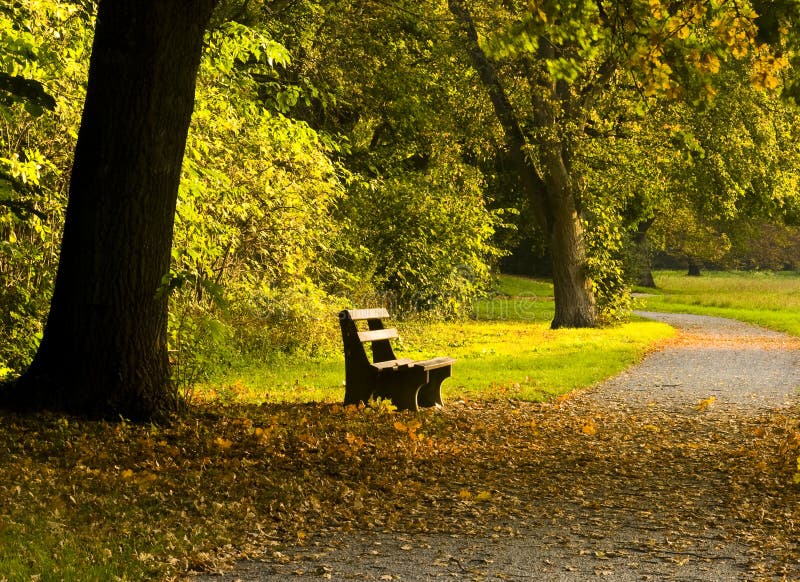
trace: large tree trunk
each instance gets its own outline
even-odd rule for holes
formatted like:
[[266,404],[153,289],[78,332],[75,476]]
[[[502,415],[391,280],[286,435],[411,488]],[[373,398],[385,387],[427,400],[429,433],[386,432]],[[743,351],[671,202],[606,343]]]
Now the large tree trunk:
[[[555,315],[550,327],[593,327],[597,325],[597,315],[593,290],[587,264],[582,222],[579,215],[568,165],[565,161],[562,144],[544,144],[544,163],[547,174],[543,179],[530,161],[526,152],[529,146],[517,114],[506,94],[494,64],[480,47],[472,16],[463,0],[448,0],[448,5],[464,35],[473,66],[487,89],[497,117],[504,131],[512,162],[516,165],[520,183],[529,198],[539,224],[548,235],[553,264]],[[538,125],[553,125],[552,112],[542,99],[536,99],[533,114]]]
[[201,55],[203,35],[216,0],[100,0],[85,105],[75,153],[60,259],[49,316],[40,347],[29,370],[15,383],[5,401],[29,409],[55,409],[93,416],[122,416],[134,419],[149,418],[172,410],[178,401],[171,387],[166,345],[167,296],[158,292],[169,269],[173,224],[181,166],[194,99],[195,81]]

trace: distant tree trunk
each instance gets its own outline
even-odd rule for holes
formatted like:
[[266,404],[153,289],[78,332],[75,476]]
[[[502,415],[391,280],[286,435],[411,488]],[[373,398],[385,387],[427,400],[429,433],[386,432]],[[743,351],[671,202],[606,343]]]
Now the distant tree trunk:
[[[544,149],[544,161],[547,173],[544,180],[531,163],[526,152],[528,145],[516,112],[508,99],[494,65],[481,48],[471,14],[462,0],[448,0],[448,5],[467,41],[467,49],[475,69],[488,92],[496,115],[503,129],[510,152],[510,158],[516,169],[521,186],[527,195],[539,224],[548,236],[552,260],[555,307],[555,316],[551,324],[551,328],[570,327],[595,327],[598,322],[594,295],[588,267],[584,239],[584,231],[576,203],[574,188],[561,144],[547,144]],[[552,112],[547,108],[542,108],[540,100],[534,113],[538,124],[552,123]]]
[[85,105],[75,153],[61,251],[51,308],[40,347],[30,368],[5,394],[5,404],[30,409],[54,409],[92,416],[144,419],[170,412],[177,402],[170,380],[166,346],[167,296],[158,292],[169,269],[173,225],[182,160],[194,101],[195,81],[201,55],[204,32],[216,0],[100,0]]
[[690,276],[697,277],[701,276],[701,265],[699,261],[692,257],[688,257],[688,270],[687,275]]
[[656,289],[656,285],[653,276],[652,271],[650,250],[648,236],[648,232],[654,221],[654,217],[647,220],[641,221],[637,224],[637,230],[633,236],[633,240],[636,252],[637,284],[638,286]]
[[583,237],[584,229],[576,208],[573,196],[566,194],[557,198],[556,203],[551,206],[552,221],[550,235],[550,247],[554,258],[553,265],[553,275],[555,314],[550,328],[556,329],[564,327],[593,327],[597,325],[597,314],[591,280],[589,276],[587,259]]

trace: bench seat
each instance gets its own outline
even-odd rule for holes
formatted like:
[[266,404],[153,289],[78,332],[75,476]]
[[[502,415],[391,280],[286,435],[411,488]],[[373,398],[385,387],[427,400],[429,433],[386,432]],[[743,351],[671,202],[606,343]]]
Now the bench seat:
[[397,369],[401,367],[408,367],[415,364],[415,361],[412,359],[403,358],[405,359],[398,359],[372,363],[371,366],[379,370],[393,369]]
[[[389,341],[399,336],[395,328],[385,328],[382,320],[388,317],[388,312],[382,308],[364,309],[345,310],[339,313],[345,356],[345,404],[357,404],[377,397],[388,398],[401,410],[417,410],[421,407],[442,407],[441,383],[451,375],[451,367],[456,359],[449,357],[439,357],[423,360],[396,357]],[[355,323],[366,320],[368,329],[360,331]],[[371,343],[372,359],[368,357],[364,343]]]

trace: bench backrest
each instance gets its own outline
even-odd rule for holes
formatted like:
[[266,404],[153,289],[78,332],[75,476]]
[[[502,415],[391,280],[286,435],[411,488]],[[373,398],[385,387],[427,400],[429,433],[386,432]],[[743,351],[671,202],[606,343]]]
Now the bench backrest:
[[[390,316],[385,308],[372,308],[370,309],[362,309],[344,310],[340,312],[339,316],[345,354],[346,365],[369,366],[370,362],[363,344],[368,342],[372,344],[372,362],[382,362],[396,359],[389,340],[399,337],[395,328],[385,328],[381,320]],[[359,331],[356,324],[357,321],[367,321],[368,331]]]

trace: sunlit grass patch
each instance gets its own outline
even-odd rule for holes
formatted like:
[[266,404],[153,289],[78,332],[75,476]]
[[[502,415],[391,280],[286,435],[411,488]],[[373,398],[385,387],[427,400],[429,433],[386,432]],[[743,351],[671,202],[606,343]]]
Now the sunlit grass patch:
[[513,320],[529,322],[550,322],[554,316],[553,286],[551,282],[512,275],[499,275],[493,293],[488,297],[476,302],[473,309],[473,318],[480,320],[499,320],[506,321]]
[[800,336],[800,275],[792,272],[709,272],[700,277],[688,277],[683,272],[661,271],[654,274],[659,289],[657,293],[642,299],[643,307],[650,310],[715,315],[739,320]]
[[481,322],[466,324],[457,332],[470,339],[450,354],[459,359],[454,366],[453,378],[443,385],[445,397],[464,397],[488,399],[501,398],[514,398],[531,401],[540,401],[564,394],[575,389],[588,386],[617,373],[640,360],[643,355],[655,342],[672,334],[671,328],[654,322],[635,322],[612,328],[595,330],[564,330],[552,331],[546,323],[527,324],[522,322]]
[[552,297],[546,298],[541,298],[530,296],[518,296],[514,297],[502,296],[497,296],[491,298],[481,299],[474,304],[474,317],[479,320],[497,320],[506,321],[510,320],[530,322],[550,322],[554,316],[554,304]]
[[[512,398],[531,401],[542,401],[600,381],[637,362],[654,343],[673,334],[671,328],[660,323],[638,321],[611,328],[583,330],[549,330],[549,323],[553,316],[552,284],[522,277],[500,276],[498,290],[504,293],[477,302],[473,320],[459,322],[389,321],[400,330],[400,338],[394,344],[395,353],[400,357],[419,359],[443,355],[457,358],[452,377],[442,385],[445,400],[462,398],[483,399]],[[275,354],[266,361],[247,364],[215,378],[213,382],[199,388],[196,394],[202,399],[219,399],[232,402],[339,402],[344,394],[344,359],[340,353],[316,358],[300,355]]]
[[553,295],[553,287],[552,283],[548,281],[513,275],[500,275],[495,286],[495,294],[511,297],[535,297],[541,299],[552,299]]

